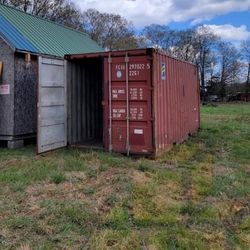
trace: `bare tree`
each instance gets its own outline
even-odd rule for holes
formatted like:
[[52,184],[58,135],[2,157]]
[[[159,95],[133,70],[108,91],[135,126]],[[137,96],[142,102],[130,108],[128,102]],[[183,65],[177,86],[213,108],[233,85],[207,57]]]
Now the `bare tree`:
[[246,61],[248,65],[247,73],[246,86],[246,91],[249,92],[250,92],[250,40],[245,40],[247,41],[243,41],[241,45],[242,51],[242,55],[243,57]]
[[201,89],[203,90],[205,89],[206,77],[207,72],[210,70],[211,65],[213,57],[212,55],[218,43],[219,39],[219,37],[215,35],[212,31],[212,30],[205,26],[201,26],[197,28],[195,33],[192,39],[193,49],[194,47],[195,59],[196,63],[198,66],[200,74],[201,84]]
[[193,29],[186,29],[188,30],[176,31],[173,39],[174,41],[173,45],[171,49],[171,55],[172,55],[180,59],[191,62],[192,63],[196,63],[196,56],[194,48],[193,39],[193,38],[195,35],[195,30]]
[[165,25],[154,24],[150,24],[152,25],[145,26],[143,30],[142,31],[142,36],[144,36],[148,43],[148,46],[163,49],[165,50],[169,48],[168,40],[167,40],[169,36],[168,36],[171,31],[169,27]]
[[[39,9],[41,14],[37,14],[44,17],[50,20],[64,25],[70,27],[80,30],[82,30],[82,15],[81,13],[74,4],[74,3],[70,1],[60,0],[52,0],[54,1],[50,1],[49,7],[46,12],[46,8],[42,6],[38,6],[41,8],[36,9],[39,11]],[[48,3],[48,0],[43,0],[44,2],[47,1]],[[44,3],[44,6],[46,6],[46,3]]]
[[89,9],[83,13],[83,27],[86,32],[90,35],[90,37],[103,47],[110,50],[119,49],[132,49],[138,47],[137,41],[134,35],[134,29],[132,23],[127,21],[127,20],[119,15],[106,13],[101,13],[94,9]]
[[237,78],[240,72],[241,66],[241,64],[239,60],[240,59],[240,55],[238,51],[232,43],[226,42],[220,42],[218,49],[220,65],[220,76],[219,74],[220,80],[220,95],[223,99],[224,98],[226,94],[226,86],[229,84],[233,84],[237,82]]
[[45,18],[67,26],[77,29],[82,29],[81,13],[75,6],[72,1],[66,0],[2,0],[2,4],[3,3],[7,5],[12,6],[25,12]]
[[191,29],[179,31],[171,30],[168,26],[162,25],[154,24],[147,26],[143,29],[142,33],[146,38],[149,42],[149,45],[165,50],[169,55],[176,57],[183,60],[189,61],[198,65],[200,74],[201,82],[201,88],[205,90],[206,74],[211,68],[211,63],[215,61],[213,54],[214,48],[219,40],[219,37],[214,34],[208,27],[201,26],[196,29]]

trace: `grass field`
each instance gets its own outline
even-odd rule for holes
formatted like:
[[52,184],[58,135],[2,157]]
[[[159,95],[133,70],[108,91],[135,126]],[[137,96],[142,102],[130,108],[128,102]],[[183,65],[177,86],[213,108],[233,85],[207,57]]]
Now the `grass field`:
[[0,249],[132,249],[154,250],[162,249],[249,249],[250,243],[250,104],[226,104],[215,107],[202,107],[202,124],[200,132],[182,145],[175,146],[172,151],[155,161],[147,159],[134,159],[98,152],[86,152],[69,149],[56,151],[43,156],[35,156],[35,147],[29,147],[18,150],[0,149]]

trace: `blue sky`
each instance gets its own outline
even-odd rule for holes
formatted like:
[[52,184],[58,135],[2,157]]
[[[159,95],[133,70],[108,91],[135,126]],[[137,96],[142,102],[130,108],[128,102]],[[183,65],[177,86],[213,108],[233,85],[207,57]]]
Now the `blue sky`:
[[200,24],[204,24],[208,26],[217,34],[226,40],[228,40],[236,42],[242,40],[250,39],[250,0],[107,0],[103,1],[97,0],[72,0],[83,10],[90,8],[94,8],[102,12],[113,13],[119,14],[128,20],[133,22],[136,30],[142,29],[145,25],[149,25],[153,23],[169,25],[171,28],[180,29],[188,28]]
[[[209,25],[213,24],[214,25],[219,25],[230,24],[236,27],[238,27],[242,25],[245,25],[246,26],[248,31],[250,31],[250,11],[244,11],[242,12],[232,12],[228,14],[220,15],[217,16],[208,21],[202,21],[201,23]],[[171,28],[176,29],[183,29],[188,28],[192,26],[192,21],[188,20],[189,21],[177,22],[171,22],[168,24]]]

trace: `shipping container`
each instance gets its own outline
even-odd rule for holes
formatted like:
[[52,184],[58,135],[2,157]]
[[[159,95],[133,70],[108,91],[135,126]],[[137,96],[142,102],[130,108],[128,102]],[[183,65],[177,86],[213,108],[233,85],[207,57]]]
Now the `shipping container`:
[[181,142],[197,131],[200,125],[199,106],[199,83],[197,69],[195,65],[170,57],[163,53],[154,49],[141,49],[135,50],[107,52],[75,55],[65,55],[65,62],[52,60],[40,57],[40,63],[38,119],[38,153],[40,153],[68,145],[84,147],[100,147],[107,151],[121,153],[129,155],[134,154],[151,155],[155,156],[170,149],[173,144]]

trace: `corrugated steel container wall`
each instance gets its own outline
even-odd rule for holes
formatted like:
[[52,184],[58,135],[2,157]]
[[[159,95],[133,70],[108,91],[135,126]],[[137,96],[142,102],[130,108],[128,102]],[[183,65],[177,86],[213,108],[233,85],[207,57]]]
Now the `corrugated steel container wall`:
[[101,62],[91,59],[86,62],[80,62],[68,61],[67,66],[67,91],[68,123],[67,127],[68,141],[69,144],[79,144],[100,139],[102,140],[102,126],[103,122],[102,111],[102,69]]
[[[79,65],[84,59],[85,63],[94,58],[99,58],[103,69],[102,75],[103,99],[102,103],[103,107],[103,143],[105,150],[130,154],[138,154],[157,155],[169,149],[173,144],[181,142],[198,129],[200,124],[199,113],[199,84],[197,70],[195,65],[169,57],[152,49],[140,49],[142,50],[124,51],[119,51],[89,54],[75,55],[68,55],[66,58],[70,60],[75,60]],[[72,127],[75,123],[69,122],[71,131],[84,129],[84,126],[76,128]],[[78,84],[86,85],[86,81],[82,80]],[[88,117],[80,117],[83,122]],[[80,106],[75,112],[80,111]],[[74,77],[71,77],[71,81],[74,81]],[[100,84],[95,86],[101,88]],[[68,105],[72,105],[71,101]]]
[[172,58],[160,53],[154,53],[153,58],[153,85],[154,93],[153,98],[154,120],[154,130],[155,152],[157,154],[168,149],[175,143],[181,142],[187,138],[189,134],[194,133],[200,127],[199,110],[199,85],[196,65],[195,66],[189,63]]

